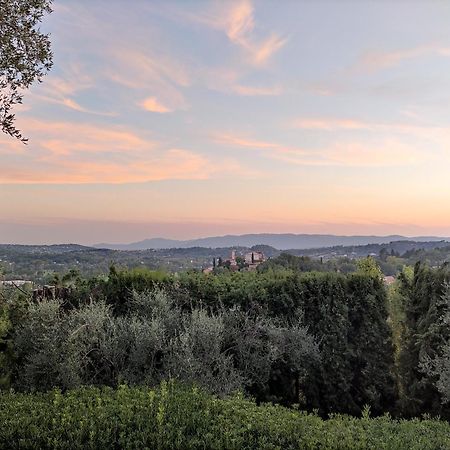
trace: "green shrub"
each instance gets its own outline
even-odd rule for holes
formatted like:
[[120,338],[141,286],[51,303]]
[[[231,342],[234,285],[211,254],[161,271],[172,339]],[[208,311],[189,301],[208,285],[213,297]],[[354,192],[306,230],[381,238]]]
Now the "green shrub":
[[[11,339],[17,359],[11,385],[18,391],[44,391],[56,388],[67,390],[86,385],[115,387],[123,382],[129,385],[154,385],[165,379],[174,378],[184,382],[197,384],[216,394],[225,395],[244,388],[251,394],[259,394],[275,375],[280,386],[295,384],[319,358],[318,346],[299,319],[289,326],[266,319],[253,317],[237,308],[214,312],[203,309],[182,310],[160,288],[149,292],[133,293],[127,315],[114,315],[112,307],[103,301],[92,302],[66,311],[60,300],[45,300],[30,304],[21,321],[16,327]],[[294,401],[298,402],[298,394]]]
[[109,449],[321,449],[383,449],[434,450],[450,448],[450,423],[427,419],[419,420],[393,420],[388,415],[370,419],[367,408],[361,418],[333,414],[327,421],[312,414],[269,404],[257,405],[239,395],[222,399],[214,397],[195,387],[181,386],[169,381],[156,389],[134,388],[122,386],[115,390],[108,388],[82,388],[64,393],[54,391],[44,394],[24,394],[6,393],[0,394],[0,449]]

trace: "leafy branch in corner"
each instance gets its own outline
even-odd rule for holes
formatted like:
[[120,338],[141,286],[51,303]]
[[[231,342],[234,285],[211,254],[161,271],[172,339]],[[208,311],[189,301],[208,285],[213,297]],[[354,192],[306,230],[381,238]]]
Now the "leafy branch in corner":
[[22,103],[24,90],[29,88],[36,81],[41,82],[42,78],[52,67],[52,55],[49,35],[40,32],[39,25],[44,15],[51,13],[51,0],[0,0],[0,125],[3,132],[25,143],[28,141],[15,126],[15,115],[13,111],[14,106]]

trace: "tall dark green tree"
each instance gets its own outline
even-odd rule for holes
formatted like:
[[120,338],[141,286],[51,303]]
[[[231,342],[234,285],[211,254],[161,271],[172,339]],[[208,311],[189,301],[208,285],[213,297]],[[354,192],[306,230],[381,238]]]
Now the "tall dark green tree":
[[321,413],[345,411],[350,412],[357,410],[357,406],[351,396],[351,386],[352,370],[348,356],[348,332],[349,322],[347,298],[346,278],[342,275],[330,273],[320,274],[311,273],[297,278],[296,294],[297,298],[295,302],[304,312],[304,321],[312,335],[318,340],[321,356],[321,364],[311,372],[305,381],[304,388],[309,408],[318,408]]
[[435,325],[439,331],[444,343],[434,350],[436,354],[432,357],[428,355],[422,355],[421,360],[421,366],[427,374],[435,380],[435,385],[440,393],[442,398],[441,403],[448,406],[450,403],[450,284],[446,283],[445,290],[442,301],[438,306],[442,311],[442,315]]
[[360,407],[366,404],[370,406],[373,412],[378,413],[392,409],[397,395],[393,374],[394,358],[391,330],[388,324],[387,299],[386,290],[380,277],[357,273],[349,276],[348,280],[349,288],[349,298],[348,305],[349,311],[348,350],[349,359],[352,370],[351,397]]
[[405,388],[404,396],[401,400],[401,406],[404,413],[410,415],[416,415],[426,412],[437,414],[446,414],[442,409],[441,398],[435,384],[435,380],[424,371],[421,362],[426,357],[432,359],[438,355],[440,350],[445,344],[447,336],[443,331],[440,321],[443,311],[443,305],[442,298],[445,291],[446,282],[450,279],[450,269],[445,265],[438,269],[432,269],[421,263],[417,263],[414,269],[414,276],[412,281],[408,281],[405,276],[402,280],[402,287],[406,300],[405,310],[406,318],[406,328],[403,347],[400,359],[400,367],[402,379],[402,383]]

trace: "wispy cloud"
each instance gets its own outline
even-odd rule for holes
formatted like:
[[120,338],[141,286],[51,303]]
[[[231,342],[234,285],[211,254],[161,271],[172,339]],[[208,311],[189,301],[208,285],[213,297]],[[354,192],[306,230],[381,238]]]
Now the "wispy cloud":
[[267,96],[275,96],[283,94],[284,90],[280,83],[266,84],[260,82],[252,84],[245,80],[246,72],[242,69],[227,67],[208,68],[204,67],[199,72],[197,77],[208,89],[228,94],[248,97]]
[[[323,96],[334,96],[338,94],[346,95],[357,92],[374,94],[378,97],[381,95],[390,98],[395,97],[410,100],[418,95],[423,95],[437,89],[436,83],[432,75],[424,78],[415,77],[415,71],[397,78],[385,80],[381,79],[370,86],[365,86],[368,75],[372,75],[383,70],[399,66],[404,62],[427,58],[450,58],[450,46],[438,44],[424,44],[412,48],[379,50],[367,50],[360,53],[353,63],[338,69],[328,79],[316,80],[307,86],[312,94]],[[441,80],[439,89],[443,89]],[[362,82],[355,83],[356,78]]]
[[230,133],[215,133],[211,135],[213,141],[220,144],[233,146],[234,147],[238,147],[256,149],[269,149],[281,151],[286,150],[286,147],[284,147],[279,144],[255,139],[250,137],[232,134]]
[[253,4],[248,0],[244,0],[233,4],[228,11],[224,13],[223,18],[217,22],[220,28],[224,30],[230,41],[244,49],[249,55],[254,64],[260,65],[268,62],[271,57],[287,43],[287,39],[283,38],[276,33],[272,33],[269,37],[262,40],[258,40],[254,37],[255,21]]
[[264,64],[277,52],[287,43],[287,39],[283,39],[273,32],[268,39],[257,45],[250,44],[249,49],[253,55],[254,63],[260,64]]
[[287,40],[282,38],[274,32],[267,38],[261,41],[257,41],[253,35],[255,27],[254,9],[252,3],[248,0],[243,0],[232,4],[231,8],[223,15],[223,20],[213,21],[219,28],[223,28],[230,41],[246,50],[250,54],[252,61],[256,64],[264,64],[279,50],[286,44]]
[[[117,98],[121,101],[151,112],[164,113],[189,109],[186,90],[194,85],[238,96],[272,96],[281,94],[283,90],[279,83],[250,82],[245,78],[249,70],[266,65],[287,41],[275,32],[267,31],[256,23],[254,5],[248,0],[242,0],[207,5],[201,10],[194,12],[192,7],[173,6],[155,7],[149,5],[144,11],[150,12],[149,19],[155,10],[169,18],[192,24],[198,24],[223,33],[232,44],[240,48],[244,56],[214,68],[196,55],[180,51],[172,44],[165,43],[166,32],[153,24],[143,29],[141,19],[132,14],[126,18],[132,31],[124,35],[118,34],[114,28],[119,26],[114,16],[108,15],[109,21],[100,21],[90,8],[78,4],[69,8],[60,7],[58,11],[69,23],[82,24],[94,44],[88,49],[98,69],[90,78],[80,76],[89,72],[75,63],[70,79],[56,78],[47,85],[48,89],[41,94],[48,100],[75,111],[102,114],[86,107],[77,97],[77,93],[91,89],[98,89],[112,81],[117,87]],[[118,13],[121,9],[115,4],[110,7]],[[79,39],[86,45],[86,37],[83,33]]]
[[[181,89],[190,85],[191,81],[187,67],[175,62],[167,56],[153,54],[143,50],[133,50],[113,47],[109,49],[110,61],[105,63],[104,76],[114,82],[140,93],[147,93],[145,99],[141,102],[141,106],[146,103],[151,106],[147,100],[154,99],[153,110],[159,109],[155,112],[167,112],[182,109],[186,109],[188,105]],[[164,108],[168,111],[160,111]]]
[[364,131],[377,134],[381,136],[387,137],[395,135],[402,135],[408,137],[415,136],[413,137],[427,141],[432,141],[446,147],[450,145],[450,127],[445,127],[425,125],[420,123],[401,123],[395,122],[387,123],[366,121],[354,119],[320,118],[300,118],[292,121],[290,125],[294,128],[313,130],[320,132],[327,131],[346,131],[350,132],[355,131]]
[[373,72],[397,65],[404,61],[429,56],[433,56],[450,57],[450,47],[436,44],[431,44],[427,45],[421,45],[413,48],[389,51],[381,51],[369,50],[362,54],[350,69],[351,71],[360,72]]
[[[152,24],[152,15],[145,15],[146,7],[130,11],[120,2],[95,2],[88,5],[81,2],[71,2],[71,6],[65,7],[60,5],[57,10],[60,15],[61,23],[67,23],[77,34],[69,41],[64,41],[64,49],[69,60],[88,61],[89,68],[83,67],[83,73],[90,73],[92,89],[105,92],[105,103],[117,103],[118,110],[123,109],[123,104],[139,106],[146,99],[153,97],[162,105],[170,110],[186,109],[188,107],[183,90],[191,84],[190,66],[185,64],[183,56],[177,53],[175,49],[166,43],[167,32]],[[79,110],[83,103],[70,96],[71,102],[66,102],[65,106]],[[78,47],[83,48],[84,54],[78,53]],[[65,30],[59,30],[61,35]],[[114,96],[110,96],[113,90]]]
[[333,143],[320,148],[299,148],[270,141],[263,141],[245,136],[223,133],[211,135],[214,142],[230,147],[250,149],[260,151],[263,156],[290,164],[305,166],[333,166],[368,167],[402,166],[420,163],[427,159],[427,154],[397,139],[385,138],[381,139],[376,143],[367,142],[355,140],[338,143]]
[[96,89],[94,78],[86,74],[86,71],[81,68],[78,64],[72,63],[65,69],[61,75],[57,75],[49,74],[44,83],[33,88],[30,94],[31,102],[36,101],[57,104],[69,109],[83,113],[96,115],[111,116],[116,114],[108,111],[100,111],[91,109],[80,104],[76,97],[81,93],[90,89]]
[[305,118],[301,118],[293,121],[291,125],[295,128],[308,129],[315,130],[328,131],[332,131],[340,129],[349,130],[365,129],[369,129],[373,126],[365,122],[360,121],[351,119],[325,119],[321,118],[317,119]]
[[[169,179],[206,179],[216,170],[215,165],[202,155],[185,149],[173,148],[166,144],[154,141],[139,133],[123,127],[110,126],[106,127],[64,122],[44,122],[37,120],[29,120],[25,125],[33,140],[33,152],[14,154],[10,151],[4,155],[0,169],[0,183],[15,184],[46,183],[54,184],[107,183],[121,183],[142,182]],[[11,145],[21,148],[17,142]]]
[[230,86],[231,91],[239,95],[244,96],[271,96],[280,95],[284,90],[279,86],[266,87],[264,86],[249,86],[238,84]]
[[152,112],[161,113],[167,113],[172,111],[171,109],[161,103],[154,97],[149,97],[140,103],[140,105],[144,110]]
[[226,2],[221,3],[219,7],[207,9],[206,11],[188,12],[176,11],[174,15],[178,17],[192,22],[204,24],[209,27],[223,32],[232,43],[239,47],[245,52],[248,62],[257,65],[264,65],[288,42],[287,38],[280,36],[277,32],[272,32],[267,36],[262,37],[260,32],[257,32],[257,26],[253,4],[250,0],[238,0],[234,1]]

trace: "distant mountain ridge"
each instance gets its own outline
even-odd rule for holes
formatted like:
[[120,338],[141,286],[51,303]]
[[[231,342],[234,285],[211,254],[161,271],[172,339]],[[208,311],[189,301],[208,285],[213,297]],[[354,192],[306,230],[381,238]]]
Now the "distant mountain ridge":
[[377,236],[348,236],[324,234],[288,234],[262,233],[260,234],[251,234],[218,236],[186,240],[178,240],[162,238],[157,238],[147,239],[137,242],[126,244],[114,244],[102,243],[92,246],[98,248],[104,248],[118,250],[137,250],[199,247],[214,248],[239,246],[242,247],[252,247],[256,245],[268,245],[280,250],[297,249],[307,249],[338,246],[346,246],[374,244],[382,244],[394,241],[409,241],[413,240],[419,242],[448,240],[449,238],[443,237],[429,236],[407,237],[399,235]]

